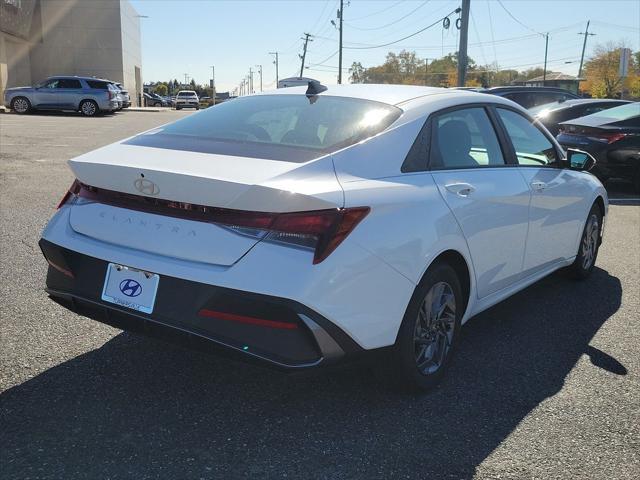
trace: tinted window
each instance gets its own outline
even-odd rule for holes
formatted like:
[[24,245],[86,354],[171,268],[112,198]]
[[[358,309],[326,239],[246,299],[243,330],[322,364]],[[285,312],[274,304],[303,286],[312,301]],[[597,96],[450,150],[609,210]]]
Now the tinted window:
[[96,89],[107,90],[108,86],[107,82],[94,80],[87,80],[87,84],[92,88]]
[[179,91],[178,96],[194,96],[196,95],[195,92],[180,92]]
[[522,165],[532,165],[537,166],[553,164],[557,161],[557,153],[553,145],[549,139],[524,116],[513,111],[499,108],[497,110],[511,140],[517,156],[518,163]]
[[76,79],[60,79],[58,86],[58,88],[69,89],[78,89],[82,88],[81,85],[80,81]]
[[495,166],[504,165],[504,160],[497,137],[489,117],[483,108],[471,108],[457,110],[437,116],[433,123],[432,145],[430,151],[430,168],[461,168]]
[[402,110],[390,105],[366,100],[322,95],[309,98],[303,95],[291,95],[283,94],[240,98],[219,105],[156,130],[151,134],[137,136],[133,143],[149,145],[153,143],[171,148],[283,160],[302,162],[356,143],[382,131],[397,119]]

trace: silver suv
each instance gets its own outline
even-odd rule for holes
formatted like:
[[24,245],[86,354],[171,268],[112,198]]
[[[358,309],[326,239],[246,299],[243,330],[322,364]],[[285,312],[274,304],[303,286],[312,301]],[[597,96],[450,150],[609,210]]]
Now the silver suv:
[[4,96],[4,105],[20,115],[33,110],[66,110],[79,111],[86,116],[94,116],[103,112],[114,112],[118,107],[118,91],[109,81],[90,77],[64,76],[57,76],[48,78],[34,87],[18,87],[6,89]]

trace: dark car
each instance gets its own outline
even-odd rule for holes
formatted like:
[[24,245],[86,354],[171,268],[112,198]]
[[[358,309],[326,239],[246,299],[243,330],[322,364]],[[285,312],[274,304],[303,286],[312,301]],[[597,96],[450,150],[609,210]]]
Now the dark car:
[[171,106],[162,97],[157,94],[153,93],[144,93],[144,99],[146,106],[155,107],[162,107]]
[[528,109],[536,106],[553,102],[563,101],[581,98],[569,91],[561,88],[551,87],[504,86],[494,87],[478,90],[482,93],[497,95],[511,100]]
[[592,114],[628,103],[630,101],[607,99],[573,99],[560,102],[555,102],[547,104],[543,104],[529,109],[529,113],[538,120],[555,136],[559,133],[559,123]]
[[564,148],[573,148],[588,152],[596,159],[597,163],[591,171],[603,182],[610,178],[619,178],[633,181],[636,189],[640,192],[640,101],[619,106],[590,115],[565,122],[560,123],[560,132],[557,139]]

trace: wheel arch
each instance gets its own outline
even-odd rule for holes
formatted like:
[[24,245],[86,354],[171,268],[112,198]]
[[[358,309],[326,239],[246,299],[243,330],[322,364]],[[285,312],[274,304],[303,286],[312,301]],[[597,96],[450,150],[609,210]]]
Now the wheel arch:
[[464,297],[464,313],[466,314],[469,305],[469,301],[471,293],[471,270],[465,257],[457,250],[450,249],[442,252],[434,258],[429,267],[439,262],[447,263],[449,265],[454,269],[460,282]]

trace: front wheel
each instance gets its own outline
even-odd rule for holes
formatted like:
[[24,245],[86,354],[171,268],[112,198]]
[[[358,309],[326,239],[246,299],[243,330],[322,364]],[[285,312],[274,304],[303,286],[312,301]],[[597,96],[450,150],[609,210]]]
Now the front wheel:
[[28,113],[31,109],[31,105],[28,99],[24,97],[17,97],[12,100],[11,105],[13,111],[18,114],[23,114]]
[[402,386],[411,390],[426,391],[431,390],[441,381],[455,351],[464,309],[464,298],[458,277],[454,269],[446,263],[437,263],[430,267],[417,288],[411,300],[400,328],[393,356],[395,382],[400,381]]
[[83,100],[80,105],[80,111],[83,116],[92,117],[97,115],[99,111],[98,105],[94,101],[90,100]]
[[584,279],[590,274],[594,267],[599,249],[601,229],[602,225],[602,214],[598,205],[594,204],[591,209],[588,215],[580,242],[578,253],[573,263],[569,268],[572,276],[578,279]]

